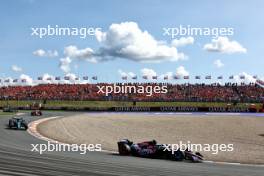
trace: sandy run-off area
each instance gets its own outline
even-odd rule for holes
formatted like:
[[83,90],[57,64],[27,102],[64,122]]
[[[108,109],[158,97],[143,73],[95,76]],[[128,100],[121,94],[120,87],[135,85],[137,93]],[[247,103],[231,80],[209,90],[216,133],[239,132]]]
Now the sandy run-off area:
[[245,116],[231,115],[209,115],[163,114],[131,113],[116,114],[114,113],[86,113],[69,117],[51,120],[41,123],[38,127],[38,131],[45,136],[65,143],[90,144],[102,144],[102,149],[117,151],[117,141],[124,138],[128,138],[135,142],[156,139],[159,143],[178,144],[180,140],[185,143],[189,142],[196,144],[233,144],[233,152],[220,152],[217,154],[212,154],[212,152],[201,152],[205,157],[206,160],[260,164],[264,164],[264,117]]

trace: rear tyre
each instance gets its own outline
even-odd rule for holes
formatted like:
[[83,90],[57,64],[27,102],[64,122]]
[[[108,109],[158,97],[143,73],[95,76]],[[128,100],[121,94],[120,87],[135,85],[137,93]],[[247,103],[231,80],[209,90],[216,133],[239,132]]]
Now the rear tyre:
[[28,129],[28,125],[26,124],[24,124],[25,131],[26,130]]
[[182,151],[179,150],[177,151],[173,154],[173,160],[178,161],[182,161],[184,159],[184,155]]

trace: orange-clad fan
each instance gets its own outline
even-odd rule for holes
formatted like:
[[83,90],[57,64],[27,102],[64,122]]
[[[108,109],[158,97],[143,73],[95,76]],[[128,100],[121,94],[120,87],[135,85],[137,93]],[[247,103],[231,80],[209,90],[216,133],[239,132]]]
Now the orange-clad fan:
[[[150,96],[146,96],[146,93],[141,94],[139,93],[130,93],[124,94],[120,93],[116,94],[109,94],[109,96],[105,96],[104,94],[98,94],[98,86],[107,85],[112,85],[105,83],[100,83],[96,84],[47,84],[32,86],[18,86],[0,87],[0,100],[6,100],[4,99],[13,100],[95,100],[140,101],[182,101],[205,102],[238,102],[259,103],[263,102],[264,92],[264,88],[257,85],[258,84],[241,85],[226,83],[225,85],[213,84],[208,85],[202,84],[166,84],[168,92],[164,94],[158,93],[160,94],[154,93]],[[141,85],[146,86],[153,85],[160,85],[157,83],[126,83],[132,85]]]

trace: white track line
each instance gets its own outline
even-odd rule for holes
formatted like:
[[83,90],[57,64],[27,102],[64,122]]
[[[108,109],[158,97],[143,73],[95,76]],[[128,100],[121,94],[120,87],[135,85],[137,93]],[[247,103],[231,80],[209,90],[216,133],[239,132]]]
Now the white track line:
[[57,116],[53,117],[45,118],[34,121],[30,123],[29,123],[27,132],[33,136],[37,138],[42,140],[56,143],[61,143],[58,141],[56,141],[52,139],[46,137],[42,135],[37,131],[37,127],[39,124],[49,120],[55,119],[60,117],[62,116]]

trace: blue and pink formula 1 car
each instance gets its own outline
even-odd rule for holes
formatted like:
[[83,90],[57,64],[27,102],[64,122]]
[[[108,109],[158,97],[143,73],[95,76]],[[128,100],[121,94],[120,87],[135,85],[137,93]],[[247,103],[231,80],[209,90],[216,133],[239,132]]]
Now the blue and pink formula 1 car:
[[179,148],[178,150],[173,152],[171,151],[166,149],[166,145],[162,144],[158,144],[155,140],[138,143],[135,144],[127,139],[124,139],[118,142],[118,150],[120,155],[128,155],[140,157],[149,158],[160,159],[164,159],[176,161],[181,161],[202,162],[203,160],[203,156],[198,152],[194,153],[191,151],[187,149],[185,151],[181,151]]

